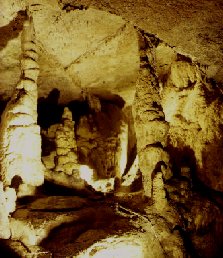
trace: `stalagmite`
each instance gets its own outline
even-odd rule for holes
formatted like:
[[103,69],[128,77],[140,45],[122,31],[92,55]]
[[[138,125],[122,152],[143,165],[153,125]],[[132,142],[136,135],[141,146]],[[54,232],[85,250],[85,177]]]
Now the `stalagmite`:
[[72,119],[72,114],[70,110],[69,109],[65,107],[64,112],[62,117],[63,123],[58,126],[56,133],[55,144],[56,142],[57,163],[56,169],[54,170],[59,172],[63,172],[68,175],[72,175],[76,171],[77,175],[79,166],[77,166],[77,149],[76,140],[74,132],[74,122]]
[[0,145],[0,156],[1,176],[4,186],[5,187],[10,186],[15,181],[19,181],[18,189],[23,188],[29,189],[30,185],[33,191],[33,187],[41,185],[44,180],[44,173],[43,166],[41,162],[41,145],[40,128],[37,124],[37,79],[39,72],[39,67],[37,62],[38,56],[35,41],[34,29],[31,17],[30,18],[24,22],[21,42],[22,48],[21,70],[22,70],[20,82],[17,85],[11,99],[8,103],[1,117],[2,121],[0,130],[1,134]]
[[162,176],[162,172],[157,172],[155,176],[154,175],[153,184],[153,195],[154,207],[155,207],[157,211],[162,212],[167,207],[168,203],[166,197],[165,189],[164,188],[164,184]]
[[165,178],[170,176],[170,171],[168,167],[169,159],[168,153],[165,150],[167,143],[168,124],[165,119],[160,102],[159,89],[159,85],[156,77],[147,57],[145,46],[141,46],[140,56],[141,60],[141,66],[136,86],[136,90],[135,99],[133,105],[134,122],[137,141],[137,151],[139,158],[139,167],[142,173],[143,179],[144,194],[148,197],[152,197],[152,174],[158,170],[163,172]]
[[74,130],[74,125],[75,123],[72,119],[72,112],[65,106],[62,118],[62,123],[58,124],[51,125],[47,130],[43,130],[42,133],[46,138],[50,139],[50,141],[56,147],[50,152],[49,156],[42,157],[43,162],[46,168],[45,173],[45,179],[54,183],[76,189],[81,189],[85,187],[84,181],[80,175],[80,165],[78,161],[77,150],[76,136]]

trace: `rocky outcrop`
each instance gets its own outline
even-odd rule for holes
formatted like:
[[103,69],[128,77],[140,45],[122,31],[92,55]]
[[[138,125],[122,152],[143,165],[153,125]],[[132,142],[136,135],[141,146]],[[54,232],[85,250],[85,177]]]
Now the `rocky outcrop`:
[[139,34],[140,38],[141,52],[141,67],[136,85],[136,90],[135,99],[133,105],[134,117],[134,121],[137,143],[137,151],[139,158],[139,167],[142,173],[145,196],[150,197],[152,196],[152,180],[155,173],[161,170],[165,179],[172,175],[169,168],[169,156],[165,149],[167,145],[167,137],[169,125],[165,120],[164,114],[161,105],[161,100],[159,94],[159,84],[152,68],[149,63],[146,49],[149,44],[146,44],[146,38]]
[[179,174],[182,167],[188,166],[194,179],[198,178],[206,185],[218,191],[223,191],[223,166],[222,162],[223,148],[222,126],[223,110],[222,106],[223,96],[220,90],[217,86],[213,86],[205,77],[196,64],[185,61],[174,61],[171,65],[167,78],[163,84],[163,90],[161,93],[161,101],[164,113],[170,127],[168,137],[168,144],[171,156]]
[[42,184],[44,180],[44,169],[41,160],[41,143],[40,128],[37,124],[37,79],[39,72],[39,67],[37,62],[38,56],[34,38],[34,30],[32,20],[30,19],[25,21],[22,36],[22,49],[23,55],[21,61],[21,65],[22,73],[20,82],[17,85],[13,95],[2,115],[1,124],[0,162],[1,166],[1,178],[5,187],[10,186],[14,178],[21,180],[22,185],[18,186],[18,193],[21,186],[23,189],[23,184],[33,186],[38,186]]

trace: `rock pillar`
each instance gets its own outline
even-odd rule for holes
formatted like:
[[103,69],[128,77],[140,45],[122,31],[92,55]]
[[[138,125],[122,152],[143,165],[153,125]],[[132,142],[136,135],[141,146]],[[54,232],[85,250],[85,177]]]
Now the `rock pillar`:
[[63,117],[62,115],[63,124],[59,124],[55,136],[56,136],[55,140],[56,146],[57,161],[57,165],[54,171],[63,172],[68,175],[77,174],[76,177],[79,174],[78,169],[79,169],[77,155],[77,148],[75,135],[74,128],[74,122],[72,119],[72,113],[66,106],[64,109]]
[[118,135],[118,145],[116,155],[116,176],[120,181],[123,174],[124,174],[127,163],[128,153],[128,124],[123,120],[121,123],[120,128],[120,132]]
[[37,124],[37,99],[38,95],[37,88],[37,79],[39,72],[39,67],[37,62],[38,56],[35,41],[33,24],[31,19],[27,19],[24,24],[21,41],[22,49],[21,70],[22,72],[20,81],[16,87],[15,90],[2,115],[0,133],[0,157],[1,177],[4,187],[10,186],[13,179],[17,178],[22,186],[29,186],[33,187],[41,185],[44,180],[44,173],[43,166],[41,162],[41,143],[40,128]]
[[133,106],[134,123],[137,141],[137,151],[139,158],[139,167],[142,173],[144,193],[146,197],[152,197],[152,179],[156,172],[162,171],[164,178],[169,176],[170,172],[168,167],[169,161],[169,157],[165,149],[167,142],[168,124],[165,119],[161,104],[159,93],[159,84],[152,67],[149,63],[146,50],[140,48],[140,69],[138,79],[136,85],[136,91]]

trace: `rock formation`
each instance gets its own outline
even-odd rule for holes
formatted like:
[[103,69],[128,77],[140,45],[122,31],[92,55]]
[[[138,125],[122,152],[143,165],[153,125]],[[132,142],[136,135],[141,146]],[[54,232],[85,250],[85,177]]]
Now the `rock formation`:
[[[221,257],[223,240],[223,170],[222,157],[223,151],[222,120],[223,116],[222,65],[222,0],[210,1],[141,0],[137,1],[97,0],[30,0],[1,0],[0,31],[0,114],[2,111],[0,134],[0,239],[1,257],[6,244],[22,257],[46,256],[75,257],[121,256],[132,257]],[[40,126],[42,139],[42,158],[41,149]],[[28,198],[17,198],[35,194]],[[39,99],[37,110],[37,95]]]
[[[42,157],[43,162],[47,169],[45,175],[46,179],[71,188],[84,188],[83,179],[97,191],[102,192],[110,192],[114,190],[114,182],[116,177],[120,183],[124,174],[128,157],[128,125],[122,117],[121,112],[115,105],[111,105],[112,109],[108,111],[110,114],[101,111],[100,99],[85,92],[87,101],[89,102],[90,114],[81,116],[78,122],[76,128],[74,128],[74,123],[72,119],[72,113],[65,106],[62,118],[62,123],[52,125],[47,129],[42,130],[43,142],[48,143],[47,151],[49,155]],[[110,115],[114,116],[114,121],[109,120]]]
[[163,85],[163,90],[161,94],[161,102],[166,119],[169,123],[170,127],[168,137],[168,144],[172,158],[179,171],[181,167],[188,166],[192,173],[194,178],[197,177],[206,185],[218,191],[223,191],[223,173],[222,158],[223,152],[222,119],[223,115],[222,100],[222,94],[218,87],[214,87],[205,77],[196,64],[191,63],[184,61],[174,61],[171,66],[169,75]]
[[35,41],[33,24],[31,18],[29,20],[25,21],[22,36],[22,52],[21,67],[22,73],[20,82],[16,86],[14,93],[11,99],[8,103],[1,118],[1,133],[0,154],[1,174],[1,178],[5,187],[11,185],[14,178],[20,178],[22,185],[20,185],[18,191],[23,188],[23,185],[30,185],[31,188],[42,184],[44,180],[44,170],[41,161],[41,143],[40,128],[37,124],[37,79],[39,72],[39,67],[37,61],[38,56]]
[[77,150],[76,139],[74,133],[74,123],[72,119],[72,114],[67,107],[66,109],[65,107],[62,117],[62,124],[59,125],[56,131],[55,137],[56,149],[56,155],[57,153],[55,171],[60,172],[62,172],[68,175],[72,175],[74,173],[77,163]]
[[118,144],[115,157],[116,163],[115,168],[116,166],[116,173],[115,173],[117,178],[121,179],[124,174],[127,162],[128,156],[128,124],[123,120],[121,123],[120,128],[120,132],[118,135]]
[[52,181],[60,185],[64,185],[68,187],[80,188],[84,188],[84,181],[80,178],[80,174],[79,170],[80,166],[78,161],[77,152],[77,146],[74,128],[74,122],[72,118],[72,112],[65,106],[62,118],[62,123],[53,125],[46,130],[42,130],[43,137],[46,137],[51,144],[55,146],[55,150],[52,150],[49,155],[42,158],[43,162],[46,167],[45,177],[50,181]]
[[0,182],[0,239],[9,239],[11,234],[10,229],[9,219],[8,217],[9,213],[7,212],[6,205],[7,205],[6,202],[5,194],[3,188],[3,184],[4,183]]
[[116,105],[110,104],[105,106],[103,111],[99,112],[94,112],[87,115],[81,116],[77,126],[76,134],[77,136],[77,145],[81,163],[86,164],[93,168],[97,171],[97,175],[98,179],[104,179],[114,177],[117,175],[119,178],[124,171],[126,165],[127,159],[128,133],[127,129],[127,125],[122,117],[122,112]]
[[159,84],[152,67],[149,63],[145,49],[146,43],[146,39],[140,35],[141,45],[141,66],[138,79],[136,85],[136,90],[135,99],[133,105],[135,130],[137,142],[137,151],[139,158],[139,167],[142,173],[143,179],[143,185],[145,196],[150,197],[152,196],[152,178],[156,171],[162,171],[164,178],[170,177],[171,173],[169,167],[169,156],[165,149],[167,145],[167,135],[169,126],[165,119],[161,104],[161,100],[159,94]]
[[165,190],[163,177],[162,172],[157,172],[154,177],[153,182],[153,187],[152,191],[153,197],[152,195],[154,202],[154,206],[158,212],[159,211],[161,213],[167,207],[168,203],[166,196],[166,194]]

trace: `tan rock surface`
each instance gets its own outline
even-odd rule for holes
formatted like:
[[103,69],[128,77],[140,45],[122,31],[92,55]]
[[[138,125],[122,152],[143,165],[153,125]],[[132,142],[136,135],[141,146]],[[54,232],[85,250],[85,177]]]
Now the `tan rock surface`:
[[[148,50],[153,51],[148,48],[149,42],[145,37],[144,39],[140,33],[138,38],[142,40],[140,51],[140,67],[138,79],[136,85],[136,92],[133,104],[133,111],[134,121],[137,143],[137,153],[139,157],[139,168],[142,173],[143,185],[145,196],[152,197],[152,183],[154,175],[157,171],[163,172],[164,179],[171,176],[171,172],[169,168],[169,158],[168,154],[164,148],[167,146],[167,137],[169,126],[165,119],[161,104],[161,99],[159,93],[159,83],[152,67],[150,66],[147,53]],[[162,171],[162,167],[166,170]]]
[[[122,18],[103,11],[91,8],[87,10],[74,12],[67,12],[59,7],[56,1],[34,1],[29,2],[30,6],[29,10],[33,17],[36,36],[38,42],[40,74],[38,79],[39,91],[39,96],[46,97],[52,88],[58,88],[61,92],[60,102],[66,102],[80,97],[81,89],[79,88],[90,87],[94,91],[106,93],[112,91],[129,96],[132,100],[134,93],[134,82],[136,79],[136,72],[138,68],[137,43],[137,35],[132,25],[126,23]],[[0,52],[0,56],[2,60],[0,72],[0,81],[1,88],[0,93],[9,96],[15,84],[19,79],[19,57],[21,53],[20,48],[20,25],[22,16],[15,25],[8,26],[15,26],[15,33],[11,32],[7,34],[4,39],[4,48]],[[12,81],[9,77],[13,77]]]
[[[80,96],[80,87],[90,87],[94,91],[103,92],[112,91],[121,95],[128,102],[132,102],[134,93],[130,92],[130,88],[134,86],[136,79],[136,72],[139,66],[137,41],[137,37],[132,25],[125,23],[129,21],[146,32],[155,34],[179,53],[190,56],[202,64],[209,77],[222,81],[222,26],[221,22],[223,15],[221,0],[211,1],[195,1],[190,0],[178,1],[172,0],[167,2],[155,0],[151,1],[147,0],[133,1],[129,0],[121,1],[114,0],[96,1],[82,0],[81,2],[74,0],[51,1],[41,0],[29,1],[30,11],[34,18],[34,22],[40,53],[39,63],[40,67],[40,75],[38,81],[40,95],[46,96],[52,87],[56,87],[61,90],[61,97],[60,101],[65,102]],[[1,62],[0,77],[1,95],[10,96],[14,86],[19,79],[19,57],[21,53],[19,49],[22,16],[17,16],[17,12],[24,9],[28,1],[7,0],[1,0],[2,14],[0,24],[4,26],[0,32],[2,36],[0,43],[2,47],[0,52]],[[12,23],[14,17],[16,22]]]
[[[222,81],[222,77],[223,73],[222,66],[223,53],[222,48],[222,23],[223,15],[222,0],[213,1],[205,0],[192,1],[194,0],[184,0],[180,1],[172,0],[168,1],[164,0],[140,0],[136,1],[128,0],[123,1],[113,0],[100,1],[96,0],[85,0],[80,2],[85,6],[93,6],[102,10],[109,11],[124,18],[125,20],[132,21],[135,25],[149,33],[152,33],[156,35],[171,46],[176,48],[179,53],[191,56],[193,58],[199,62],[208,65],[208,74],[213,77]],[[62,0],[62,4],[70,4],[75,6],[79,6],[79,1],[75,0]]]
[[11,235],[10,228],[9,220],[8,216],[9,214],[7,210],[7,207],[5,195],[3,188],[3,184],[4,183],[0,182],[0,239],[9,239]]
[[205,78],[199,69],[195,64],[186,63],[185,61],[177,61],[172,64],[169,76],[164,86],[161,94],[162,104],[166,119],[169,123],[170,127],[168,137],[169,146],[176,149],[170,154],[178,159],[179,165],[183,167],[183,160],[176,156],[177,152],[181,152],[188,160],[186,165],[190,167],[194,176],[196,170],[196,176],[208,186],[218,191],[222,191],[223,187],[222,183],[223,175],[222,157],[223,153],[222,142],[222,119],[223,115],[222,102],[222,95],[218,88],[214,88]]
[[[10,220],[10,224],[12,233],[12,239],[21,241],[28,248],[39,244],[48,251],[52,252],[54,256],[84,257],[104,255],[112,254],[116,257],[120,255],[124,255],[123,257],[182,257],[184,253],[183,243],[179,235],[170,233],[170,229],[171,225],[163,218],[154,214],[147,215],[139,213],[121,206],[115,206],[103,201],[91,201],[74,197],[66,197],[58,196],[58,198],[52,197],[46,197],[39,199],[27,205],[25,209],[21,207],[15,212]],[[51,210],[54,206],[60,208],[56,213]]]
[[[22,55],[21,62],[21,70],[22,72],[20,80],[15,89],[12,98],[7,104],[1,118],[2,121],[0,130],[1,132],[0,155],[1,173],[1,177],[5,187],[10,186],[14,177],[20,177],[23,183],[34,186],[38,186],[42,184],[44,180],[43,170],[43,166],[41,162],[41,145],[40,128],[37,124],[37,98],[38,94],[37,89],[37,79],[39,70],[37,60],[37,56],[35,44],[35,34],[32,21],[30,20],[25,20],[23,28],[23,32],[21,38]],[[29,52],[34,53],[35,56],[29,56]]]

